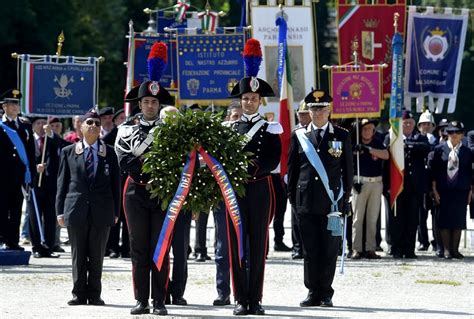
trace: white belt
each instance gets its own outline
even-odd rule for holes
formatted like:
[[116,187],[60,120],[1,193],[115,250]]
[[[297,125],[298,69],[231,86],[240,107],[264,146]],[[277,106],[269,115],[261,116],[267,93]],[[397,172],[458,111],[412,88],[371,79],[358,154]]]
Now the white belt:
[[[368,177],[360,176],[360,182],[365,183],[377,182],[381,182],[382,180],[382,176],[370,177]],[[354,176],[354,182],[358,182],[358,177],[356,176]]]

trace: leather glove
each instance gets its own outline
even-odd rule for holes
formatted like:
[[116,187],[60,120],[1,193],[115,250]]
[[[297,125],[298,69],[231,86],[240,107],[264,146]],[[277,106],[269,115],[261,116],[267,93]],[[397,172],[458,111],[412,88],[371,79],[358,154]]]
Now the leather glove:
[[361,183],[355,183],[354,182],[353,187],[357,194],[360,194],[361,192],[361,191],[363,184]]
[[357,152],[365,152],[369,153],[371,149],[371,147],[367,145],[363,144],[358,144],[354,146],[354,150]]
[[351,204],[348,200],[344,200],[342,207],[342,211],[341,212],[343,216],[347,216],[348,217],[352,216],[352,208]]

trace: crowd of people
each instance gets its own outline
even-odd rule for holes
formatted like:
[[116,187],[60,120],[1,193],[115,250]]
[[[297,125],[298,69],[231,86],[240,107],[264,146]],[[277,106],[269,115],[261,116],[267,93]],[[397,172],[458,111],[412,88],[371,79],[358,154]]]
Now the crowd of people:
[[[256,77],[256,72],[241,79],[231,92],[234,101],[228,108],[223,123],[249,139],[243,150],[251,153],[245,196],[238,198],[245,243],[243,261],[239,259],[238,239],[222,203],[212,210],[215,226],[216,306],[230,305],[231,285],[235,302],[234,315],[265,315],[262,303],[265,264],[269,246],[269,227],[273,219],[275,251],[291,251],[291,259],[304,259],[304,283],[308,291],[307,298],[300,303],[301,307],[332,307],[333,283],[337,259],[342,247],[342,217],[347,217],[347,258],[381,259],[381,211],[385,207],[387,255],[397,258],[416,258],[416,250],[427,251],[431,245],[436,255],[444,259],[463,258],[458,248],[462,230],[466,228],[467,206],[472,202],[474,131],[467,132],[462,122],[442,120],[436,125],[432,114],[427,110],[416,119],[409,110],[403,112],[404,169],[403,188],[394,205],[390,206],[390,134],[380,131],[378,119],[364,119],[359,121],[330,121],[332,97],[323,90],[312,90],[297,110],[298,125],[292,133],[287,174],[282,176],[280,168],[281,142],[279,136],[283,130],[279,123],[266,121],[258,112],[264,97],[275,95],[268,83]],[[149,80],[128,92],[125,101],[136,104],[136,113],[126,120],[123,110],[103,108],[73,118],[73,130],[63,135],[62,121],[56,118],[21,117],[19,103],[21,92],[12,89],[1,96],[0,162],[8,182],[0,185],[0,239],[3,250],[25,250],[19,243],[31,240],[33,256],[37,258],[56,258],[64,251],[59,240],[59,227],[66,227],[71,248],[73,283],[71,305],[103,305],[101,281],[104,256],[131,258],[134,296],[137,304],[129,311],[133,315],[150,313],[149,299],[153,299],[152,312],[158,315],[167,315],[166,304],[187,305],[184,296],[188,274],[187,261],[190,254],[190,232],[192,218],[196,223],[195,259],[199,262],[209,261],[206,244],[208,212],[182,211],[177,219],[171,246],[173,261],[171,279],[169,250],[165,253],[163,267],[158,269],[153,260],[157,240],[165,219],[165,213],[156,199],[152,198],[147,186],[150,177],[142,171],[144,157],[154,140],[154,132],[162,126],[171,112],[179,112],[171,95],[155,80]],[[284,231],[283,223],[288,201],[291,206],[291,226],[292,249],[283,243]],[[20,237],[20,223],[24,199],[26,203],[26,221]],[[432,242],[428,233],[427,216],[432,213]]]

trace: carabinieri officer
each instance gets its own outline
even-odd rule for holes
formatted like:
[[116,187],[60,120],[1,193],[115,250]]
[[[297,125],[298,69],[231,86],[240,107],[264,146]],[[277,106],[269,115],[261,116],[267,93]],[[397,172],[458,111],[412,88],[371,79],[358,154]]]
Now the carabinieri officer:
[[[124,209],[128,225],[132,264],[132,274],[134,293],[137,304],[129,311],[133,315],[149,313],[148,302],[150,295],[150,272],[151,274],[151,297],[153,301],[153,314],[160,315],[167,315],[165,303],[169,273],[169,257],[167,253],[164,259],[164,267],[159,271],[153,260],[154,251],[166,214],[161,210],[159,201],[150,198],[151,194],[146,188],[149,179],[148,175],[142,173],[144,154],[148,152],[154,138],[153,132],[160,123],[159,112],[161,105],[165,104],[174,105],[173,99],[163,86],[158,83],[159,78],[150,75],[151,81],[143,82],[140,86],[133,89],[127,94],[126,101],[138,101],[139,107],[143,113],[138,116],[139,122],[124,123],[119,129],[115,146],[121,170],[129,172],[124,188]],[[154,46],[163,43],[155,43],[150,51],[154,53]],[[166,46],[165,49],[156,51],[167,52]],[[166,57],[161,59],[167,61]],[[150,56],[148,61],[150,65]]]
[[[250,157],[251,163],[248,168],[248,172],[251,177],[245,188],[245,197],[237,198],[241,214],[244,238],[241,239],[243,243],[249,242],[249,249],[244,251],[244,259],[241,266],[239,262],[236,234],[229,230],[229,236],[231,255],[231,265],[234,293],[236,303],[233,315],[240,315],[252,314],[257,315],[265,315],[261,304],[269,224],[274,214],[273,209],[275,200],[270,172],[278,166],[280,160],[281,144],[279,135],[283,130],[279,123],[265,121],[258,112],[263,97],[275,95],[268,83],[256,77],[259,68],[253,70],[247,65],[247,77],[242,78],[235,86],[231,93],[232,97],[240,98],[243,114],[240,120],[235,122],[231,125],[237,132],[248,137],[248,141],[243,151],[253,153]],[[246,62],[246,53],[261,59],[260,43],[254,39],[248,39],[244,51],[244,61]],[[234,229],[229,218],[228,219],[228,230]]]
[[332,97],[322,90],[314,90],[304,100],[310,110],[311,124],[294,131],[292,135],[288,167],[290,202],[295,204],[297,220],[300,232],[304,256],[304,283],[309,291],[307,298],[299,304],[302,308],[314,306],[333,307],[332,298],[334,292],[332,285],[343,226],[339,223],[337,211],[347,215],[351,210],[349,200],[353,182],[352,149],[349,131],[328,122]]

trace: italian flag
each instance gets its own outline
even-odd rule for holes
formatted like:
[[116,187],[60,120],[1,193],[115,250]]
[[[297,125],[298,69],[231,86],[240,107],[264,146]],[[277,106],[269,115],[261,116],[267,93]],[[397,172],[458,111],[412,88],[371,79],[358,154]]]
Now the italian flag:
[[283,128],[283,132],[280,137],[281,137],[282,149],[280,161],[281,165],[281,176],[283,177],[287,172],[287,166],[290,143],[291,133],[295,126],[295,121],[293,109],[292,105],[293,97],[293,92],[290,69],[289,64],[288,51],[286,51],[282,78],[280,88],[280,108],[279,121]]

